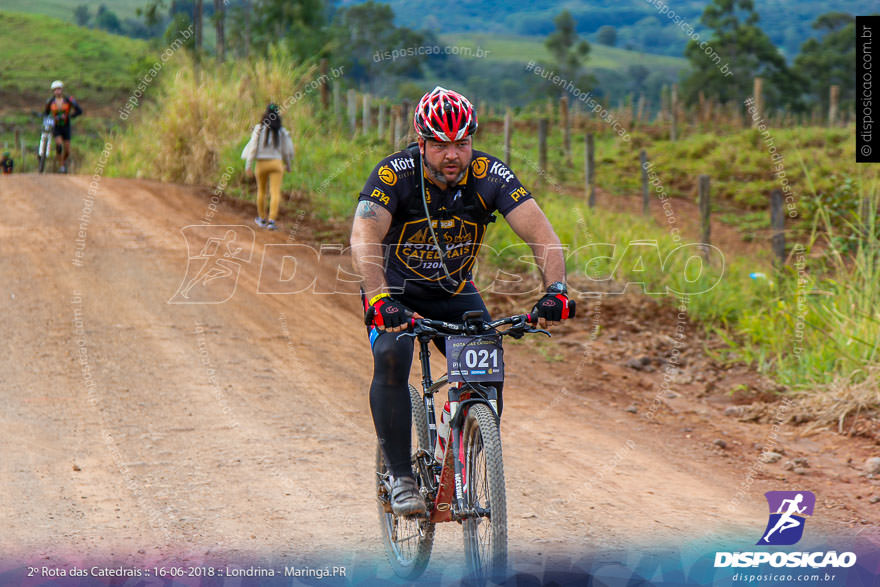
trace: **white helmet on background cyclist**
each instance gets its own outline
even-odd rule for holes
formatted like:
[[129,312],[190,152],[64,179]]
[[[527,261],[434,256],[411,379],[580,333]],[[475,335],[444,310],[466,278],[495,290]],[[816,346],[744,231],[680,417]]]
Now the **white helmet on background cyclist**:
[[63,88],[63,82],[59,80],[56,80],[52,82],[51,86],[51,90],[55,91],[54,90],[59,88]]

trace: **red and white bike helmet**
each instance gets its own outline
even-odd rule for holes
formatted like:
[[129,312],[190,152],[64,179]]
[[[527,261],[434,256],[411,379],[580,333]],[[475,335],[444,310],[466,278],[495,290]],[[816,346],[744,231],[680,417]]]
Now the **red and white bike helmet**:
[[415,109],[413,123],[417,134],[426,139],[431,139],[442,142],[453,142],[474,134],[478,128],[475,108],[464,96],[454,91],[437,86],[433,90],[422,97]]

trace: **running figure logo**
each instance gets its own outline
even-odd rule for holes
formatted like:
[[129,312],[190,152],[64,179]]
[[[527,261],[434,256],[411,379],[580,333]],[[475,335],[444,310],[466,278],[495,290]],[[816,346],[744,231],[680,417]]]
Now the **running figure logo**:
[[802,538],[806,517],[813,514],[815,503],[815,495],[808,491],[770,491],[765,494],[770,510],[769,521],[762,537],[756,545],[792,545],[796,543]]
[[176,292],[167,303],[172,304],[213,304],[225,302],[234,294],[242,263],[250,263],[256,234],[250,227],[238,225],[189,225],[181,229],[187,245],[187,266],[184,278]]

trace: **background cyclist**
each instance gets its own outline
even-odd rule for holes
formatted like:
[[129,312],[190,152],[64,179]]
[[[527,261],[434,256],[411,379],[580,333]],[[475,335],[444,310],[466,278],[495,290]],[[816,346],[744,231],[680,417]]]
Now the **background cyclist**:
[[[503,162],[487,153],[473,150],[472,138],[478,127],[474,106],[461,94],[438,87],[423,96],[413,115],[418,144],[388,156],[375,166],[359,197],[350,239],[354,266],[362,278],[365,312],[374,363],[370,402],[376,433],[392,478],[392,510],[399,515],[422,513],[426,509],[411,470],[411,411],[408,381],[414,345],[410,337],[398,341],[395,333],[406,329],[409,314],[459,323],[463,312],[478,309],[489,320],[488,310],[471,280],[471,271],[493,211],[501,212],[516,234],[530,245],[543,278],[545,293],[532,309],[542,326],[574,316],[575,304],[567,299],[563,250],[553,228],[535,200]],[[499,385],[498,410],[503,408]],[[433,222],[427,222],[425,206]]]
[[54,80],[51,85],[54,96],[47,101],[44,111],[44,115],[52,115],[55,121],[53,132],[56,143],[56,150],[59,172],[67,173],[67,163],[70,153],[71,129],[71,120],[82,114],[82,109],[73,97],[64,95],[63,83],[59,80]]

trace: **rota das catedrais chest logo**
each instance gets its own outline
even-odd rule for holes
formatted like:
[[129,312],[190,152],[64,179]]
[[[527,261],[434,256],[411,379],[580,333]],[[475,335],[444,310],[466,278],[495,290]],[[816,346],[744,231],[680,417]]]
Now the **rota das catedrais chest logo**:
[[770,510],[769,520],[762,536],[756,544],[781,546],[794,545],[802,538],[807,517],[813,514],[815,503],[815,495],[808,491],[770,491],[765,494]]

